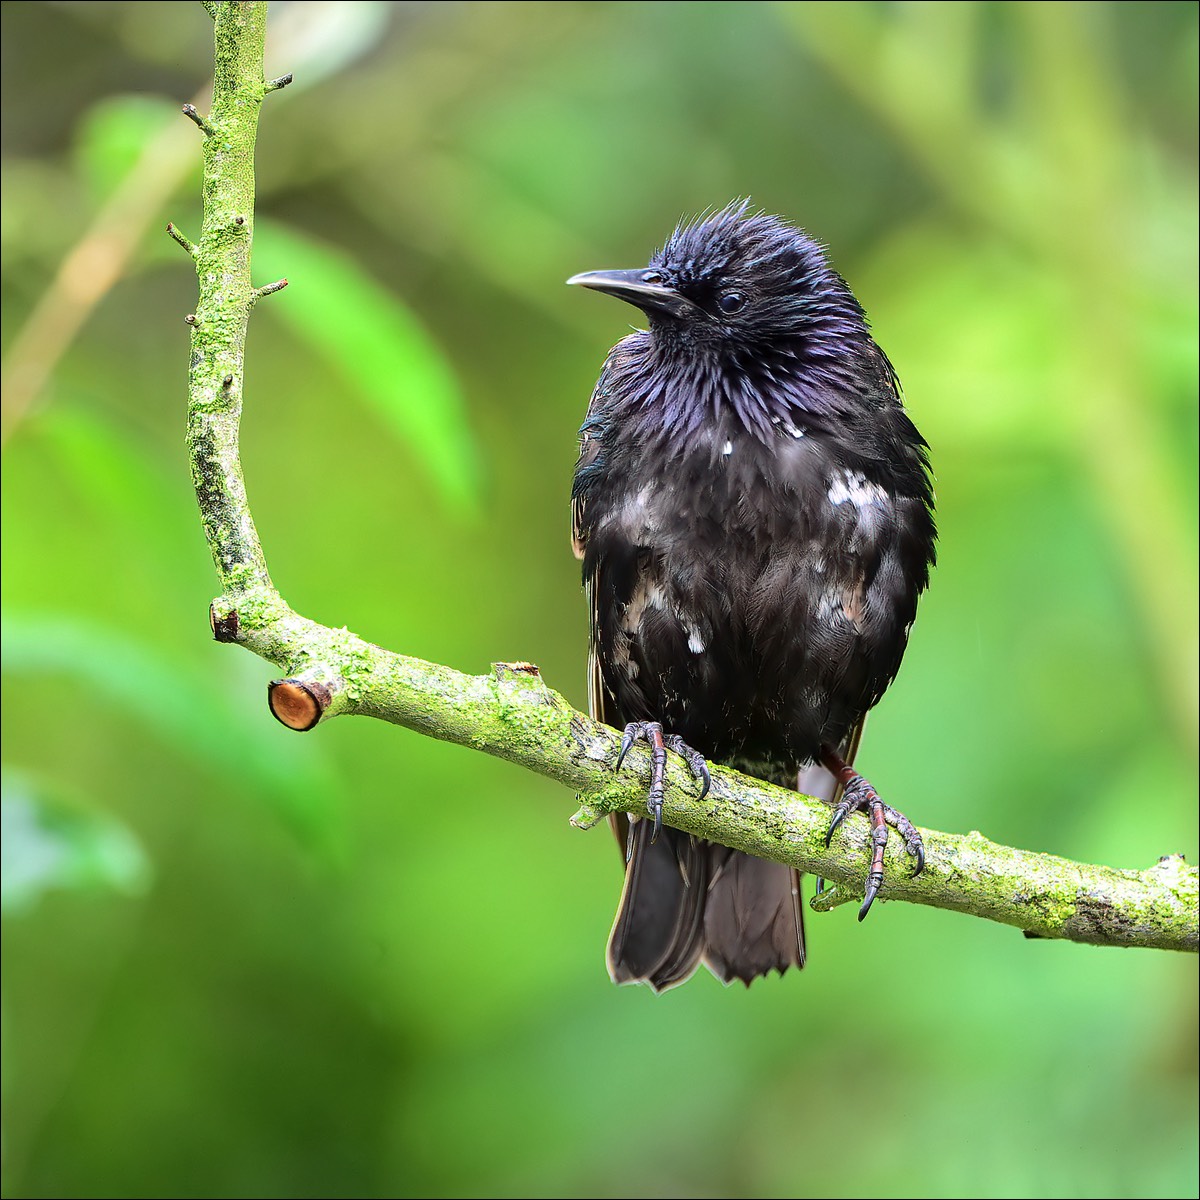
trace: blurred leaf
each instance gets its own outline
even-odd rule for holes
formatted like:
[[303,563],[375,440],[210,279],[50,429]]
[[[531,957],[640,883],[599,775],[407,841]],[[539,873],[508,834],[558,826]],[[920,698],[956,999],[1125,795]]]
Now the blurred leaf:
[[178,548],[179,529],[175,521],[181,497],[187,501],[191,516],[191,494],[187,488],[185,459],[181,448],[174,479],[149,447],[130,429],[99,418],[95,413],[81,408],[58,405],[38,417],[37,432],[52,446],[64,470],[99,513],[140,541],[142,559],[156,563],[169,560]]
[[[20,278],[22,263],[37,263],[36,274],[32,276],[38,286],[44,286],[46,267],[64,253],[78,224],[90,214],[90,206],[69,170],[61,162],[19,158],[5,157],[0,174],[3,202],[0,212],[0,235],[6,276]],[[16,321],[9,320],[6,337],[15,333]]]
[[400,439],[410,444],[431,477],[444,502],[460,514],[478,512],[480,482],[477,451],[467,423],[460,387],[445,354],[397,295],[380,285],[345,255],[297,231],[274,222],[260,221],[255,230],[255,267],[257,277],[265,281],[286,275],[292,285],[284,296],[273,298],[266,310],[291,326],[303,342],[319,350],[355,389],[357,394]]
[[212,676],[169,654],[161,645],[148,645],[117,629],[69,617],[34,614],[5,614],[2,663],[5,673],[66,674],[141,720],[167,743],[200,767],[266,798],[307,846],[329,852],[336,850],[338,781],[315,749],[290,737],[276,741],[269,725],[248,724],[239,692],[221,688]]
[[45,795],[30,779],[4,769],[0,802],[0,826],[3,836],[0,845],[0,906],[7,912],[20,912],[29,909],[50,889],[104,887],[131,895],[141,894],[150,882],[150,865],[137,839],[124,824],[107,814],[66,805]]
[[[909,403],[924,434],[943,452],[950,445],[986,448],[992,455],[1047,448],[1067,453],[1077,429],[1074,412],[1054,400],[1063,393],[1070,364],[1060,332],[1070,300],[1055,274],[1015,256],[994,241],[956,241],[924,222],[906,228],[876,250],[871,262],[855,275],[863,297],[887,294],[890,280],[905,279],[904,305],[893,305],[885,320],[876,320],[876,335],[900,368]],[[978,304],[978,296],[987,296],[987,305]]]
[[179,106],[161,97],[145,95],[118,95],[103,98],[85,114],[77,129],[75,155],[80,174],[91,190],[93,199],[98,203],[107,198],[141,156],[147,145],[165,126],[179,118]]
[[266,54],[266,73],[269,78],[290,71],[295,78],[291,91],[308,87],[338,72],[376,47],[383,36],[393,5],[382,0],[330,0],[300,3],[293,1],[271,5]]

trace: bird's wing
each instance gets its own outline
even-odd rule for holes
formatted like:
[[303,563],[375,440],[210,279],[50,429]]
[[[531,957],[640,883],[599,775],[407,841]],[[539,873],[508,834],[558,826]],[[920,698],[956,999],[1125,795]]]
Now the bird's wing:
[[[579,451],[574,473],[571,503],[571,542],[575,558],[584,560],[588,537],[587,505],[585,481],[597,462],[601,448],[597,410],[604,386],[608,365],[607,361],[590,399],[586,415],[579,433]],[[594,564],[583,579],[589,615],[588,694],[590,716],[595,720],[606,724],[617,718],[606,701],[599,659],[599,617],[597,604],[599,564]],[[629,823],[624,814],[614,814],[609,820],[624,855],[628,841]]]
[[605,383],[608,366],[607,361],[590,399],[584,421],[579,432],[579,451],[574,472],[571,505],[572,529],[572,548],[576,558],[582,560],[585,553],[587,538],[586,497],[586,482],[596,466],[601,448],[599,433],[601,425],[597,412]]
[[[586,521],[586,494],[578,485],[579,478],[596,462],[600,448],[599,442],[593,431],[593,410],[597,400],[594,392],[585,422],[580,432],[580,449],[575,471],[576,485],[573,489],[571,504],[572,528],[571,532],[572,548],[576,558],[582,560],[585,556],[588,533]],[[589,613],[588,692],[590,716],[597,721],[606,722],[605,708],[597,647],[599,638],[598,622],[596,566],[585,576],[584,585]]]
[[[587,533],[585,523],[585,500],[583,495],[577,495],[572,497],[571,506],[572,527],[571,534],[572,549],[576,558],[582,560],[584,556],[586,545]],[[585,443],[581,443],[581,450],[580,461],[582,462]]]
[[[603,724],[609,724],[620,719],[613,711],[613,702],[603,683],[598,646],[599,642],[598,613],[596,599],[597,581],[593,574],[584,582],[589,611],[588,695],[589,713],[593,719]],[[627,860],[632,851],[632,844],[630,840],[630,819],[625,813],[612,813],[609,818],[610,826],[621,850],[622,856]]]
[[590,625],[588,667],[588,691],[589,713],[594,720],[607,724],[608,720],[597,644],[597,618],[594,581],[589,580],[584,587],[590,613]]

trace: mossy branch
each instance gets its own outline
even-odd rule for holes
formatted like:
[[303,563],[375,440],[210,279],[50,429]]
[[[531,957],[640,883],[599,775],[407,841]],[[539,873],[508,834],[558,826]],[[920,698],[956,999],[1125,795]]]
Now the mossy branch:
[[[276,665],[284,675],[268,688],[270,711],[286,725],[301,732],[339,715],[367,715],[504,758],[561,782],[578,793],[581,806],[572,823],[587,829],[612,812],[643,812],[649,769],[648,753],[634,749],[627,772],[613,774],[620,735],[571,708],[529,664],[498,664],[488,676],[470,676],[380,648],[343,629],[325,627],[292,612],[272,584],[246,497],[238,450],[245,336],[251,307],[283,284],[253,287],[250,270],[254,201],[253,156],[260,104],[273,85],[263,78],[266,3],[206,3],[215,20],[216,67],[213,112],[197,122],[204,134],[203,229],[196,253],[200,297],[192,323],[188,442],[201,517],[224,593],[211,605],[211,628],[217,641],[238,643]],[[897,847],[881,896],[965,912],[1014,926],[1036,936],[1092,943],[1197,951],[1199,872],[1174,855],[1145,870],[1117,870],[999,846],[974,833],[963,836],[924,831],[927,868],[915,879]],[[665,820],[679,829],[821,875],[835,884],[819,901],[822,908],[862,896],[868,862],[866,821],[847,820],[829,850],[823,845],[830,811],[822,802],[716,767],[710,793],[701,803],[688,770],[674,759],[669,766]]]

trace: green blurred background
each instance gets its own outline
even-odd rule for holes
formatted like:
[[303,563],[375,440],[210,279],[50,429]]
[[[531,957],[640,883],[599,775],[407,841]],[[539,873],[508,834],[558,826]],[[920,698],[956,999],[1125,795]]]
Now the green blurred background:
[[[206,607],[216,588],[182,449],[192,265],[161,231],[168,218],[198,237],[199,134],[177,111],[211,75],[211,24],[198,4],[93,2],[3,5],[4,1193],[13,1196],[1188,1196],[1197,1193],[1195,957],[1026,941],[1013,930],[933,910],[885,904],[860,928],[851,906],[811,920],[805,973],[725,990],[706,975],[663,997],[609,984],[602,954],[621,879],[611,837],[571,830],[572,795],[514,767],[377,722],[342,720],[299,738],[266,714],[267,664],[209,639]],[[293,286],[257,308],[250,330],[243,447],[250,496],[277,584],[301,613],[468,672],[523,658],[583,705],[586,616],[566,527],[575,434],[603,355],[633,314],[562,284],[576,270],[642,264],[680,216],[747,194],[826,241],[897,366],[936,467],[942,552],[902,673],[871,722],[862,762],[889,798],[924,825],[1130,868],[1180,850],[1196,861],[1197,9],[1194,4],[301,4],[272,8],[267,72],[298,77],[265,104],[259,138],[258,283],[287,273]]]

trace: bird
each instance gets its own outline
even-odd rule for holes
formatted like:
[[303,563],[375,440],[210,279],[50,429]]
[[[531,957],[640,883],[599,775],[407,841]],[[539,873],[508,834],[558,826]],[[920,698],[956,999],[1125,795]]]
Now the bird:
[[802,967],[806,956],[799,872],[662,825],[667,751],[680,754],[706,794],[711,761],[823,798],[834,806],[826,844],[849,813],[864,811],[871,826],[871,860],[860,921],[881,889],[888,828],[897,830],[919,873],[925,862],[920,834],[853,766],[866,716],[896,676],[937,551],[929,449],[904,407],[897,372],[873,338],[865,312],[819,242],[795,224],[738,200],[679,224],[643,269],[588,271],[566,281],[624,301],[642,311],[647,324],[622,338],[607,354],[582,425],[571,491],[572,541],[590,610],[589,701],[593,718],[624,730],[616,769],[636,741],[649,743],[652,769],[645,813],[611,818],[625,861],[625,880],[607,948],[608,971],[616,983],[645,983],[658,993],[688,980],[701,963],[726,984]]

